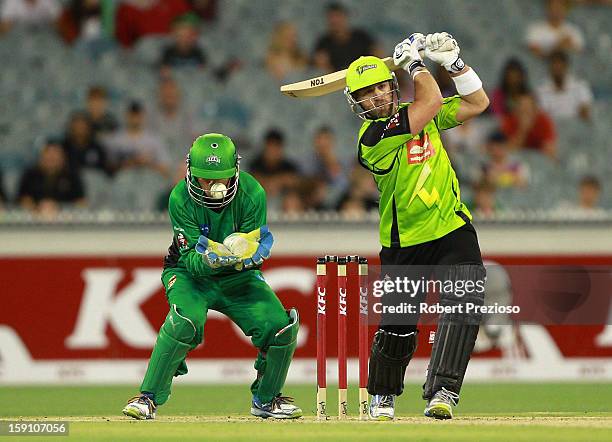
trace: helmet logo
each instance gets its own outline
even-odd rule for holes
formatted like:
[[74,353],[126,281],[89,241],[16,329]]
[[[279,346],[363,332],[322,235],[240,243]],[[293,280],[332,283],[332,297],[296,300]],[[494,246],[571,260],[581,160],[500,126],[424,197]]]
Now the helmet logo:
[[377,67],[377,65],[373,64],[366,64],[368,65],[364,65],[358,66],[356,70],[359,75],[360,75],[364,74],[362,73],[370,69],[373,69]]
[[221,162],[220,158],[216,155],[210,155],[206,160],[207,163],[210,164],[214,163],[218,164],[222,163]]
[[218,143],[212,143],[211,146],[211,148],[215,149],[219,147]]

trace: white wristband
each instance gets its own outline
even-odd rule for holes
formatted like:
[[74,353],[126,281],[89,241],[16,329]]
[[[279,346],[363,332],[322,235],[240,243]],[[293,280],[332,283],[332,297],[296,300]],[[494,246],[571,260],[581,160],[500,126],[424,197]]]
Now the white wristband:
[[456,76],[451,77],[456,87],[457,91],[461,96],[465,96],[473,93],[482,88],[482,82],[478,76],[473,69],[469,68],[469,70],[463,74]]

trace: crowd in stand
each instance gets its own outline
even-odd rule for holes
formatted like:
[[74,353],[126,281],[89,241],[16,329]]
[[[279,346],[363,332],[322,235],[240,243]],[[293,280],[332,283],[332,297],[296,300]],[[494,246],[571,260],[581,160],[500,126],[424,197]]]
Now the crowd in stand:
[[[149,103],[134,100],[124,103],[121,115],[110,113],[107,89],[102,85],[91,85],[82,109],[74,111],[66,123],[64,136],[45,139],[36,162],[24,171],[19,181],[15,205],[51,216],[65,205],[88,206],[81,171],[85,169],[97,170],[111,178],[127,170],[145,169],[157,174],[171,185],[184,177],[184,157],[193,139],[202,132],[215,130],[201,125],[186,104],[174,74],[185,66],[213,69],[216,80],[223,81],[241,68],[241,60],[231,59],[220,66],[210,66],[209,57],[198,42],[199,31],[215,20],[222,3],[214,0],[126,0],[119,2],[104,0],[72,0],[63,5],[55,0],[3,0],[0,11],[0,35],[19,25],[53,26],[67,45],[84,47],[94,56],[106,50],[130,50],[139,40],[152,35],[169,35],[169,41],[159,55],[157,96]],[[556,122],[572,119],[591,120],[593,96],[588,84],[572,75],[571,62],[573,53],[581,51],[585,44],[581,30],[566,20],[567,2],[560,0],[550,0],[547,4],[547,18],[528,26],[524,43],[535,57],[548,65],[549,78],[536,81],[529,78],[523,60],[510,58],[501,72],[499,83],[488,90],[491,101],[488,119],[495,124],[482,125],[476,120],[446,132],[444,142],[464,186],[471,186],[470,206],[485,215],[493,215],[500,207],[495,191],[504,188],[526,188],[533,173],[514,153],[526,149],[541,153],[554,165],[559,161]],[[313,132],[309,150],[297,161],[287,156],[285,135],[281,129],[272,127],[266,132],[256,152],[251,151],[240,166],[257,177],[267,191],[270,209],[298,216],[308,210],[335,210],[356,218],[377,207],[377,189],[369,174],[354,163],[341,163],[333,126],[321,126]],[[353,59],[366,54],[385,55],[374,38],[367,32],[352,25],[347,9],[339,2],[327,5],[327,31],[318,38],[311,53],[302,48],[294,21],[283,21],[274,25],[263,64],[272,81],[280,83],[292,74],[314,67],[326,72],[345,68]],[[563,206],[588,211],[598,211],[601,185],[595,176],[585,176],[580,183],[576,201],[565,201]],[[443,69],[435,73],[444,96],[455,94],[454,86]],[[477,163],[462,168],[460,157],[467,152],[480,159]],[[0,203],[8,204],[0,184]]]

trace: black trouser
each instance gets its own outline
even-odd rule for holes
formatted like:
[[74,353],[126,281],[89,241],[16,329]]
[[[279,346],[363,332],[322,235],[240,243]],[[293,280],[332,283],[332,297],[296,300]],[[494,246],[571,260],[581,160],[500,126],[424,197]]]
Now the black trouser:
[[[467,224],[436,240],[404,248],[383,248],[380,253],[383,274],[387,279],[407,275],[414,280],[422,279],[427,280],[432,276],[451,281],[467,280],[484,282],[485,274],[476,233],[472,225]],[[373,342],[369,368],[368,390],[370,394],[402,394],[405,370],[416,348],[418,313],[418,307],[416,312],[399,315],[383,315]],[[459,394],[465,373],[478,331],[479,318],[468,318],[461,314],[453,316],[441,314],[423,393],[423,399],[430,399],[439,389],[444,388]],[[382,305],[387,306],[396,305],[398,298],[416,306],[424,300],[427,292],[415,293],[411,298],[399,298],[397,293],[383,294]],[[482,305],[484,292],[479,295],[458,297],[440,294],[440,302],[444,304],[469,301]],[[440,269],[435,266],[449,266]]]
[[[379,253],[383,275],[385,272],[385,266],[444,266],[464,264],[482,264],[482,258],[475,229],[470,222],[438,239],[424,243],[402,248],[391,248],[383,247]],[[403,334],[412,332],[416,330],[416,322],[418,315],[403,321],[403,325],[382,324],[380,328],[394,333]],[[422,301],[422,297],[418,296],[413,300],[417,304]],[[415,274],[411,275],[416,278]]]

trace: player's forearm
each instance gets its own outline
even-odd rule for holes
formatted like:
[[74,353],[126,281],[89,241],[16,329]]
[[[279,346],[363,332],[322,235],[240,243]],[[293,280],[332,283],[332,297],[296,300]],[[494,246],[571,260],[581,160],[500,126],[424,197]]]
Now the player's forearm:
[[434,78],[426,69],[414,76],[415,94],[415,98],[413,104],[409,106],[408,111],[410,130],[413,134],[421,132],[427,123],[433,119],[440,109],[442,105],[442,96],[438,85]]
[[450,73],[452,79],[461,98],[461,103],[456,117],[458,121],[464,122],[480,114],[486,110],[490,102],[488,97],[482,86],[482,83],[472,68],[466,65],[462,70],[456,73]]

